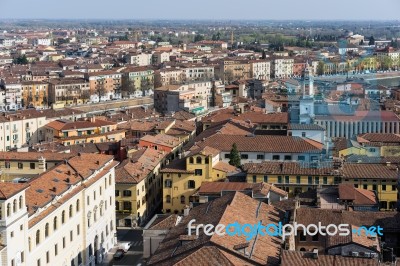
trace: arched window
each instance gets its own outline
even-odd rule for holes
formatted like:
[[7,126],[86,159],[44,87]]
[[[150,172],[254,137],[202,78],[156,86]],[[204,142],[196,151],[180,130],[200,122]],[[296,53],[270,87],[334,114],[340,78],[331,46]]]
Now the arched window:
[[14,199],[13,204],[13,212],[14,214],[17,210],[17,201],[18,200]]
[[36,233],[36,245],[40,244],[40,230],[37,230]]
[[185,204],[185,196],[182,195],[180,198],[181,202],[181,204]]
[[196,158],[196,164],[201,164],[202,162],[202,158],[200,156]]
[[207,156],[205,159],[205,164],[209,164],[209,158]]
[[72,203],[69,207],[69,217],[70,219],[73,215],[73,207]]
[[193,157],[190,157],[189,160],[190,164],[193,164],[194,162],[194,161]]
[[49,225],[50,224],[46,223],[45,228],[45,237],[46,239],[49,235]]
[[7,217],[9,217],[11,213],[11,205],[9,202],[7,205]]
[[80,208],[80,202],[79,198],[76,202],[76,212],[79,212]]
[[23,198],[21,195],[19,198],[19,209],[22,209],[23,203]]
[[53,231],[54,231],[58,229],[58,224],[57,217],[58,216],[54,217],[53,222]]
[[171,196],[169,195],[166,196],[166,201],[167,203],[171,203]]
[[65,222],[65,211],[62,211],[62,215],[61,222],[63,225]]

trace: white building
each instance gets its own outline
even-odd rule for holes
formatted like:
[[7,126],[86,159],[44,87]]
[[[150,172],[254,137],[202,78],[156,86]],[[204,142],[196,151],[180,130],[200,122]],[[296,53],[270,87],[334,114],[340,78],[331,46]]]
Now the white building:
[[251,73],[251,77],[254,79],[264,80],[268,80],[270,79],[271,69],[271,65],[270,61],[264,60],[252,60],[254,61],[250,61],[251,70],[250,68]]
[[114,199],[115,189],[115,169],[116,163],[112,156],[93,154],[83,154],[72,158],[44,173],[24,184],[14,183],[3,183],[0,187],[0,230],[1,234],[0,257],[0,265],[4,266],[13,265],[64,265],[94,265],[101,262],[108,251],[116,244],[115,233],[115,203]]
[[137,66],[146,66],[151,65],[152,61],[152,54],[142,53],[138,54],[129,54],[125,56],[125,59],[127,63]]
[[294,60],[293,58],[285,57],[274,57],[272,63],[272,72],[274,77],[277,78],[287,78],[292,76],[293,74]]
[[33,40],[33,45],[37,46],[39,45],[48,46],[52,45],[52,39],[48,38],[37,38]]

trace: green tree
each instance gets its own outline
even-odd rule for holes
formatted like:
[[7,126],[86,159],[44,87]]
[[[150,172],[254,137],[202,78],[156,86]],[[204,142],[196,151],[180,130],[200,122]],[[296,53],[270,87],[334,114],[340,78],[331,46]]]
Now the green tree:
[[194,38],[194,42],[198,42],[204,40],[204,36],[199,34],[196,34]]
[[135,81],[130,79],[129,77],[124,77],[122,81],[122,83],[121,90],[123,94],[129,97],[129,96],[134,94],[136,90]]
[[321,60],[319,63],[318,61],[317,69],[316,71],[318,76],[320,76],[324,74],[324,64]]
[[27,59],[25,54],[23,55],[18,57],[13,60],[14,64],[22,64],[24,65],[29,63]]
[[236,167],[240,167],[241,165],[241,160],[239,152],[238,152],[236,143],[234,143],[230,152],[229,159],[230,157],[229,164]]
[[375,45],[375,40],[373,36],[372,35],[369,39],[369,45]]

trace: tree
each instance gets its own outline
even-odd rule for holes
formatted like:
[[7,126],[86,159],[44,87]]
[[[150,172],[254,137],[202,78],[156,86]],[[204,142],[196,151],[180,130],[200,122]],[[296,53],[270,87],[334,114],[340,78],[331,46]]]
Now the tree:
[[127,77],[125,79],[124,77],[122,84],[121,91],[129,97],[129,96],[134,94],[136,90],[135,81],[130,79],[131,78]]
[[236,167],[240,167],[241,165],[241,160],[239,152],[238,152],[236,143],[234,143],[230,152],[229,159],[230,157],[229,164]]
[[20,64],[25,65],[29,63],[29,61],[27,59],[25,54],[23,55],[18,57],[13,60],[13,63],[16,64]]
[[99,102],[101,101],[101,97],[102,97],[106,94],[106,90],[105,87],[104,80],[97,80],[97,84],[95,88],[96,92],[96,94],[97,94],[99,98]]
[[320,76],[324,74],[324,64],[321,60],[319,63],[318,61],[317,69],[316,71],[318,76]]
[[194,38],[194,42],[198,42],[204,40],[204,36],[199,34],[196,34]]
[[263,49],[262,54],[262,59],[266,59],[266,53]]
[[369,45],[375,45],[375,40],[373,36],[372,35],[369,39]]

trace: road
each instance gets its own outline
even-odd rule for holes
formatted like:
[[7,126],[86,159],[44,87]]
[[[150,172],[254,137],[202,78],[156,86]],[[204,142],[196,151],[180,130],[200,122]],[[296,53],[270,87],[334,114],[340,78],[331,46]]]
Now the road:
[[[385,79],[400,78],[400,72],[398,71],[394,71],[390,72],[384,73],[379,73],[359,74],[349,74],[348,77],[351,78],[362,78],[366,80],[381,79]],[[318,76],[314,77],[314,80],[319,81],[336,81],[341,82],[346,80],[347,76],[348,75],[344,74],[343,75],[323,76]]]
[[117,229],[117,236],[118,242],[132,242],[132,245],[128,252],[124,256],[121,260],[116,261],[112,258],[114,254],[118,248],[118,247],[113,248],[107,255],[107,260],[100,265],[104,266],[108,266],[115,265],[113,266],[123,265],[136,266],[143,265],[142,259],[143,251],[143,239],[142,235],[143,231],[139,229]]

